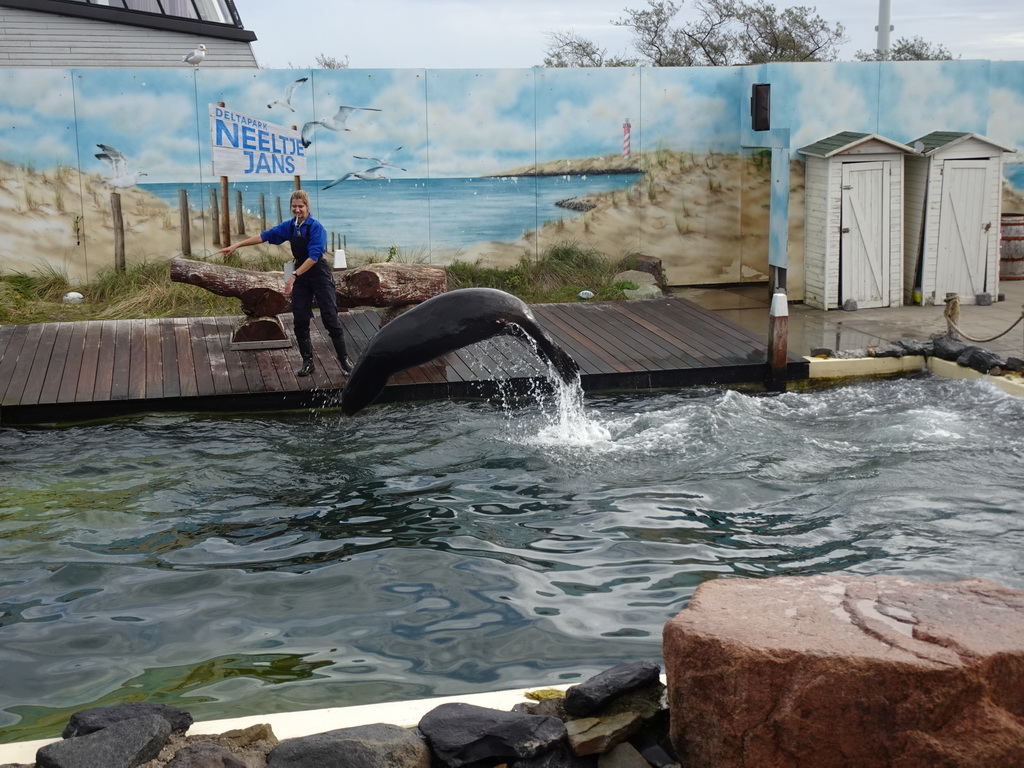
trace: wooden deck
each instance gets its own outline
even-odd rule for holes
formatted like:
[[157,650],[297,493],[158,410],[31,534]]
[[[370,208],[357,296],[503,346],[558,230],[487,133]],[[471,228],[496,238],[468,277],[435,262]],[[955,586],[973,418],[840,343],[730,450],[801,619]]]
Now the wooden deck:
[[[229,342],[238,317],[100,321],[0,326],[0,424],[39,424],[98,419],[134,412],[170,410],[232,412],[329,406],[335,403],[345,380],[330,343],[317,318],[312,322],[316,372],[306,379],[293,375],[301,363],[297,348],[232,351]],[[645,301],[533,305],[540,325],[580,364],[585,391],[634,390],[694,385],[759,384],[765,380],[766,340],[682,298],[663,298]],[[540,361],[516,339],[500,337],[458,350],[437,361],[394,376],[378,402],[463,397],[490,397],[502,386],[520,390],[545,375]],[[379,313],[370,309],[342,313],[351,357],[356,359],[377,329]],[[807,363],[793,356],[789,366],[791,379],[807,378]],[[291,316],[281,316],[290,334]]]

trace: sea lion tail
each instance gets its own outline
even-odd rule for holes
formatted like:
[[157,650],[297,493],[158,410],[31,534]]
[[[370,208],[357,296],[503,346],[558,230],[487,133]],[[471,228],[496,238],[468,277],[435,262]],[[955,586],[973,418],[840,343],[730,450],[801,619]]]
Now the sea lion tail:
[[538,324],[530,322],[520,322],[516,324],[521,331],[521,335],[532,340],[540,357],[553,367],[565,384],[572,384],[578,379],[580,371],[579,367],[575,360],[552,339],[547,334]]

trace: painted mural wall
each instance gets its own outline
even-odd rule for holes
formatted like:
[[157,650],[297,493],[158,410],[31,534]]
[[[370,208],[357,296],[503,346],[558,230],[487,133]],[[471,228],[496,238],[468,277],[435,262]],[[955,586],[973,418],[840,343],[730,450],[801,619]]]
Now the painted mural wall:
[[[663,259],[670,283],[680,285],[766,281],[773,147],[789,157],[788,256],[791,296],[799,299],[803,243],[803,164],[797,149],[840,131],[874,132],[903,143],[936,130],[974,132],[1020,152],[1006,156],[1004,210],[1024,210],[1024,62],[956,62],[788,64],[730,68],[546,70],[170,70],[162,69],[2,70],[0,82],[0,265],[3,272],[65,271],[73,280],[87,282],[115,262],[111,193],[120,194],[128,261],[166,259],[182,253],[180,190],[187,192],[191,253],[199,258],[219,248],[210,192],[220,187],[212,166],[210,104],[218,104],[252,122],[246,138],[252,169],[230,177],[231,238],[240,240],[287,215],[292,176],[267,177],[266,170],[285,170],[258,131],[262,121],[296,130],[307,169],[300,183],[311,195],[312,210],[349,254],[349,263],[396,254],[402,260],[443,264],[458,259],[505,266],[566,240],[595,248],[614,259],[638,251]],[[750,86],[771,83],[771,131],[752,132],[749,115]],[[240,193],[243,211],[241,228],[235,208]]]

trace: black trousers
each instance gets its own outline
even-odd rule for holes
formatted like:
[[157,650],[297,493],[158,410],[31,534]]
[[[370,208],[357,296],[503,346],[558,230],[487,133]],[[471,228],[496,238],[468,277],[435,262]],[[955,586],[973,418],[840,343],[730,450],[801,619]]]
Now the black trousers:
[[332,275],[324,272],[321,268],[317,267],[296,278],[293,284],[291,299],[295,334],[297,340],[310,339],[310,322],[313,316],[313,298],[320,309],[321,320],[331,339],[343,336],[342,326],[337,310],[336,286]]

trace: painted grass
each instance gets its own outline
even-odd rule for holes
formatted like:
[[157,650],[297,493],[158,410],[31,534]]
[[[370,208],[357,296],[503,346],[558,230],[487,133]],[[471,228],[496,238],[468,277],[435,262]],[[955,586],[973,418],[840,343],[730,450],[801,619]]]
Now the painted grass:
[[[50,267],[42,268],[31,274],[17,272],[0,275],[0,323],[9,324],[106,319],[215,316],[241,314],[240,301],[234,298],[218,296],[200,288],[170,281],[170,261],[136,262],[121,273],[111,268],[102,271],[86,285],[72,285],[66,274]],[[633,283],[613,281],[619,267],[600,252],[568,242],[552,246],[537,259],[523,257],[517,265],[502,270],[459,261],[446,267],[449,289],[478,286],[498,288],[518,296],[528,303],[548,303],[576,301],[581,290],[593,291],[595,300],[620,300],[625,298],[622,290],[636,287]],[[237,252],[220,264],[260,271],[281,270],[280,256],[275,253],[263,253],[255,250],[241,257]],[[64,303],[61,298],[74,289],[86,297],[81,304]]]

